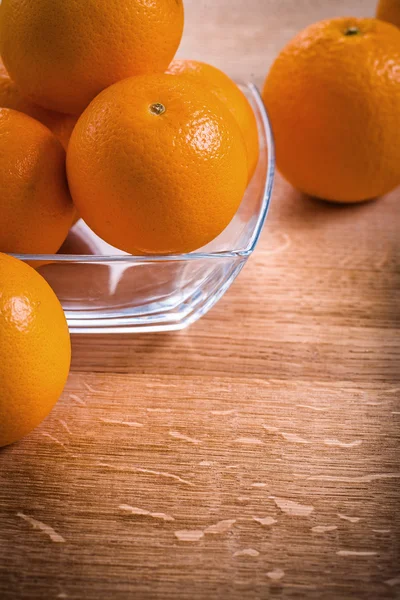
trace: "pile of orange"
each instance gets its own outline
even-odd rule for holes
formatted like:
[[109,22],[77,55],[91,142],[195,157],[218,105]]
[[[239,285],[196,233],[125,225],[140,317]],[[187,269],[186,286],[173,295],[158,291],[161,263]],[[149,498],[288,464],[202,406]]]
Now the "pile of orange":
[[[54,254],[59,250],[79,214],[104,241],[129,253],[160,254],[191,252],[210,242],[226,228],[237,210],[258,163],[259,147],[257,124],[249,102],[233,81],[215,67],[195,61],[173,60],[183,33],[184,15],[182,0],[131,0],[123,5],[109,0],[1,0],[0,19],[0,447],[16,441],[39,424],[59,398],[68,376],[71,349],[67,323],[58,298],[37,271],[8,254]],[[380,0],[377,19],[335,19],[314,24],[295,37],[277,57],[266,79],[263,95],[275,132],[278,167],[286,178],[301,191],[333,201],[358,202],[383,194],[400,184],[400,30],[399,0]]]
[[[3,0],[0,15],[0,186],[0,222],[5,225],[0,231],[0,252],[52,254],[58,251],[78,214],[105,241],[129,253],[150,254],[190,252],[210,242],[224,230],[235,214],[258,162],[259,145],[256,119],[247,98],[230,78],[214,67],[193,61],[172,62],[181,40],[184,22],[183,0],[130,1],[122,11],[120,4],[106,0],[71,2],[60,0]],[[19,163],[24,152],[27,166],[22,176],[16,177],[11,165]],[[20,133],[22,127],[26,133],[24,140]]]
[[[60,249],[78,215],[105,241],[129,253],[164,254],[190,252],[210,242],[224,230],[234,216],[257,166],[259,151],[257,123],[247,98],[231,79],[216,68],[196,61],[173,61],[182,36],[184,21],[183,0],[130,1],[122,11],[120,3],[107,0],[71,2],[63,0],[2,0],[0,15],[0,253],[38,254],[54,254]],[[70,358],[70,343],[65,318],[59,302],[41,276],[30,267],[5,255],[0,255],[0,447],[13,442],[38,424],[51,409],[65,384]]]

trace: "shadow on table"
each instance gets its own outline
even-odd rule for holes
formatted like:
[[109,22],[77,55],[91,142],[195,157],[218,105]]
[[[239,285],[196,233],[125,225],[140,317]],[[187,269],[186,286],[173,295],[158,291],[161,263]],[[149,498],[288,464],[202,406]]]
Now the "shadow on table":
[[189,349],[191,344],[185,332],[173,333],[109,335],[99,336],[93,335],[73,335],[72,340],[73,352],[72,371],[108,372],[121,373],[142,373],[152,371],[161,372],[166,362],[170,364],[176,348],[184,346]]
[[[270,214],[260,243],[254,255],[231,289],[207,315],[187,330],[178,333],[89,336],[73,335],[73,371],[148,374],[201,374],[206,364],[208,372],[218,375],[266,377],[303,378],[306,364],[308,375],[325,379],[342,377],[350,371],[358,377],[398,379],[398,364],[393,349],[395,328],[400,325],[399,297],[400,283],[400,240],[398,234],[398,191],[376,201],[354,205],[338,205],[302,196],[279,177]],[[346,332],[348,342],[344,347],[335,334],[340,331]]]

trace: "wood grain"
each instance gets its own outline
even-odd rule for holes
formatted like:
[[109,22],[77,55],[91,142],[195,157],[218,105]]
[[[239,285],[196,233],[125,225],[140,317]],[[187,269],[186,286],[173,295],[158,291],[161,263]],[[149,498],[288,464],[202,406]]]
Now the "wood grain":
[[[233,287],[212,312],[187,331],[178,334],[73,338],[73,369],[65,393],[49,418],[27,439],[0,452],[0,599],[148,600],[221,598],[239,600],[308,598],[322,600],[386,600],[400,597],[399,499],[400,471],[400,284],[399,191],[372,203],[346,208],[320,203],[300,195],[278,176],[270,216],[258,250]],[[330,15],[374,13],[374,2],[231,0],[186,0],[187,24],[181,55],[205,59],[227,70],[231,75],[260,84],[276,52],[297,30],[308,23]]]

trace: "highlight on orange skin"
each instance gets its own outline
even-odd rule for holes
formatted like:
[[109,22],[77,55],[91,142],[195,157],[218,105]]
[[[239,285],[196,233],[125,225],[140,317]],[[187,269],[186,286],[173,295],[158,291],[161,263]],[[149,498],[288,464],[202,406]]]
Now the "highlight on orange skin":
[[247,151],[249,175],[249,182],[253,176],[257,166],[259,157],[259,140],[257,122],[251,106],[244,94],[232,79],[222,71],[215,67],[204,62],[192,60],[175,59],[168,68],[167,73],[188,78],[194,82],[203,85],[228,107],[238,124],[244,139]]

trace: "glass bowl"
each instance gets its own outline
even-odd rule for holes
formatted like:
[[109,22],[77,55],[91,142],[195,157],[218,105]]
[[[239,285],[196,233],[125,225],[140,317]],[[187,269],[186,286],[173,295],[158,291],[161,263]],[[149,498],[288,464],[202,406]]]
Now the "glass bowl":
[[81,220],[73,227],[59,254],[55,255],[15,255],[20,259],[34,263],[43,261],[51,263],[40,267],[40,271],[54,289],[64,308],[71,333],[91,334],[147,332],[181,330],[205,315],[230,287],[254,251],[266,218],[273,185],[275,162],[273,141],[270,124],[263,103],[256,86],[249,84],[240,86],[251,103],[257,119],[260,137],[260,159],[257,169],[234,219],[223,233],[206,247],[189,254],[162,256],[132,256],[113,248],[99,238]]

